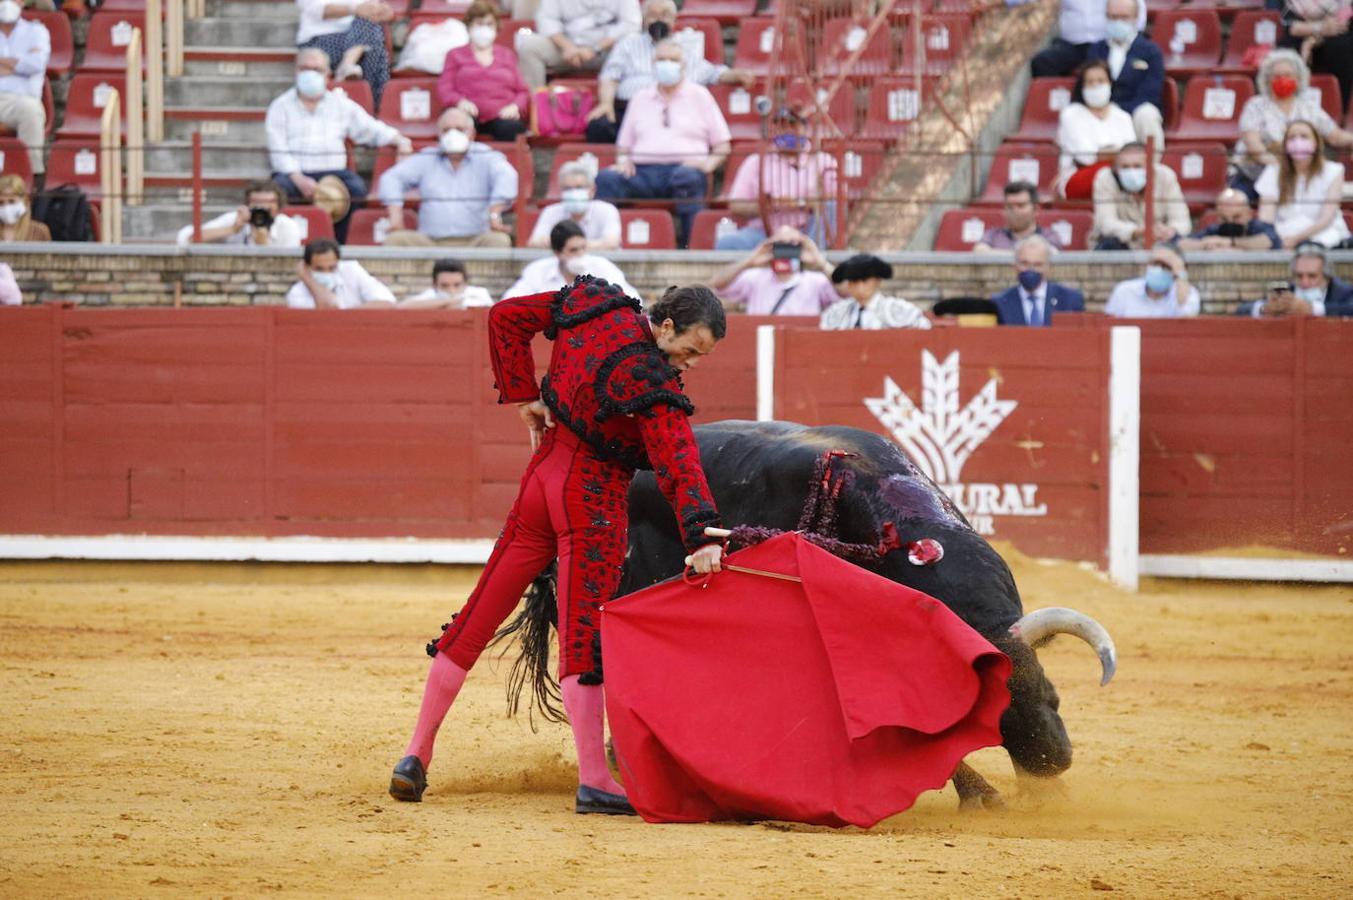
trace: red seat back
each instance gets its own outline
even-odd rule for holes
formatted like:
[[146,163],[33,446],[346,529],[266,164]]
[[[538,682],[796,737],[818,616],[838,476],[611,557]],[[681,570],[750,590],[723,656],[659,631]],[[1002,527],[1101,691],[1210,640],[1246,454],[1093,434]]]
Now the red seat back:
[[933,84],[928,80],[923,80],[919,85],[913,76],[890,76],[876,79],[870,84],[866,109],[860,134],[863,138],[890,141],[895,141],[904,136],[914,120],[918,117],[923,103],[928,97]]
[[568,162],[581,159],[596,167],[597,172],[614,164],[616,153],[614,145],[605,144],[566,143],[558,145],[552,162],[546,196],[551,202],[560,198],[559,169]]
[[688,250],[712,250],[720,236],[725,233],[735,231],[740,227],[739,220],[726,209],[704,209],[697,213],[692,225],[692,233],[688,242]]
[[686,0],[681,6],[681,14],[689,16],[710,17],[725,25],[737,24],[755,15],[759,0]]
[[[840,84],[824,112],[831,122],[841,133],[840,137],[849,137],[857,132],[858,126],[858,113],[855,87],[848,81]],[[828,88],[825,83],[819,84],[815,97],[807,80],[800,79],[790,84],[786,92],[786,102],[791,108],[809,114],[817,111],[819,105],[825,98]],[[828,126],[821,133],[830,135],[834,133]]]
[[[968,16],[963,14],[936,14],[922,16],[920,20],[925,57],[924,70],[926,74],[936,76],[944,74],[963,53],[971,33],[971,24]],[[904,72],[914,71],[915,63],[913,59],[916,43],[913,29],[917,27],[916,20],[912,19],[905,30],[899,48],[901,54],[899,71]]]
[[762,118],[756,107],[757,97],[768,96],[768,91],[764,82],[759,82],[749,90],[739,85],[715,84],[708,88],[718,104],[728,126],[733,141],[760,139],[762,130]]
[[739,31],[734,56],[733,67],[747,70],[757,75],[769,74],[771,58],[778,57],[785,59],[804,58],[804,41],[803,30],[791,19],[791,32],[787,35],[779,35],[775,30],[775,19],[770,17],[754,17],[743,20]]
[[[853,19],[836,18],[826,21],[822,37],[817,46],[818,63],[825,75],[834,76],[846,70],[851,77],[866,78],[884,74],[893,70],[893,43],[890,29],[885,25],[876,29],[872,37],[868,37],[865,25]],[[862,46],[863,50],[859,58],[847,69],[845,64],[854,52]]]
[[1004,205],[1004,186],[1015,181],[1027,181],[1037,186],[1041,198],[1051,197],[1058,172],[1059,152],[1055,146],[1044,144],[1021,145],[1008,143],[999,148],[993,160],[985,190],[977,202],[983,204]]
[[934,244],[935,251],[970,251],[989,227],[1004,225],[1004,211],[992,208],[966,208],[945,211]]
[[121,109],[124,126],[126,121],[126,93],[125,76],[109,72],[88,73],[80,71],[71,79],[67,96],[67,104],[63,123],[58,133],[59,137],[96,137],[100,134],[103,111],[113,90],[118,91],[122,102]]
[[30,157],[26,147],[17,137],[0,137],[0,175],[15,175],[23,179],[31,191],[33,181],[33,176]]
[[[383,245],[388,234],[388,215],[384,209],[364,208],[355,211],[350,219],[347,244],[361,246],[376,246]],[[417,215],[407,207],[402,212],[405,229],[413,230],[417,229]]]
[[1216,69],[1221,55],[1222,46],[1220,17],[1214,9],[1174,9],[1155,13],[1151,34],[1153,40],[1161,49],[1165,57],[1166,71],[1174,74],[1193,72],[1209,72]]
[[1015,135],[1010,136],[1011,140],[1026,141],[1055,141],[1060,113],[1071,101],[1074,78],[1032,78],[1026,99],[1019,129]]
[[1325,73],[1312,73],[1310,77],[1310,89],[1317,92],[1320,96],[1321,106],[1337,124],[1340,120],[1343,110],[1343,101],[1338,80],[1334,75]]
[[313,206],[290,205],[283,208],[282,213],[291,217],[296,221],[301,231],[301,243],[321,239],[334,239],[335,235],[333,227],[333,222],[328,213]]
[[[126,71],[126,50],[134,28],[141,28],[144,40],[145,22],[144,11],[111,10],[96,12],[89,20],[84,59],[80,66],[80,72],[103,71]],[[142,60],[144,66],[144,47],[143,43]]]
[[1220,143],[1184,144],[1169,144],[1162,156],[1162,164],[1173,171],[1178,178],[1183,196],[1194,213],[1213,205],[1216,197],[1226,185],[1229,160],[1226,146]]
[[25,10],[22,15],[24,19],[39,22],[45,26],[48,32],[50,41],[50,54],[47,66],[47,75],[52,76],[60,76],[68,72],[72,67],[74,56],[74,43],[70,19],[60,11],[49,12],[33,10]]
[[[471,5],[471,0],[422,0],[418,10],[423,14],[434,13],[445,17],[449,16],[462,17]],[[408,5],[408,0],[403,0],[406,10]]]
[[848,197],[858,199],[871,192],[874,179],[882,169],[885,153],[885,147],[882,141],[859,140],[839,141],[827,141],[823,148],[835,157],[838,163],[838,176],[842,181]]
[[77,186],[93,200],[103,197],[100,170],[101,164],[98,141],[85,139],[58,139],[52,144],[47,161],[45,185],[49,188],[69,183]]
[[1261,10],[1247,10],[1237,14],[1232,24],[1221,68],[1228,70],[1253,72],[1255,67],[1244,64],[1244,57],[1249,48],[1256,45],[1276,46],[1281,33],[1280,15],[1277,11]]
[[675,28],[676,35],[680,35],[682,31],[690,30],[699,33],[703,40],[704,56],[709,62],[720,65],[725,64],[724,48],[721,27],[717,19],[708,17],[686,16],[678,16]]
[[1239,138],[1238,120],[1245,103],[1255,92],[1252,80],[1243,76],[1197,75],[1188,80],[1179,121],[1172,133],[1174,140],[1215,140],[1230,144]]
[[379,115],[380,120],[389,124],[411,139],[433,139],[437,137],[436,120],[442,109],[436,94],[436,78],[425,77],[392,80],[385,87],[380,104]]
[[1038,224],[1054,233],[1062,243],[1063,247],[1068,250],[1084,250],[1089,249],[1087,242],[1093,223],[1093,213],[1086,210],[1076,210],[1057,209],[1038,214]]
[[620,211],[621,219],[621,245],[623,249],[672,250],[676,247],[675,228],[669,211],[658,209],[625,209]]
[[372,92],[369,83],[364,80],[354,79],[349,79],[335,85],[333,89],[341,91],[350,99],[356,103],[367,113],[374,116],[375,110]]

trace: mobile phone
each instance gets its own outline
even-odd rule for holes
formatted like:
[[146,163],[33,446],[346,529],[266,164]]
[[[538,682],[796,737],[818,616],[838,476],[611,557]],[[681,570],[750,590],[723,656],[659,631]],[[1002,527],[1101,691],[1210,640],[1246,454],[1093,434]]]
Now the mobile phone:
[[801,258],[801,247],[798,243],[777,241],[772,243],[772,259],[785,259],[796,260]]
[[1290,293],[1292,290],[1291,284],[1286,281],[1275,280],[1270,282],[1267,287],[1268,293],[1273,294],[1288,292]]

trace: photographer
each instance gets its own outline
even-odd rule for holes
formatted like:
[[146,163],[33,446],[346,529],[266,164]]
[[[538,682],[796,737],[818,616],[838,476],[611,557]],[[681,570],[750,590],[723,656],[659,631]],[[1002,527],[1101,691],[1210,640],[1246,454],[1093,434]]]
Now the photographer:
[[1296,316],[1353,316],[1353,286],[1335,277],[1325,247],[1309,241],[1296,247],[1290,268],[1290,281],[1270,282],[1265,299],[1242,304],[1235,310],[1238,315],[1265,318]]
[[832,270],[815,243],[805,235],[786,225],[775,231],[771,238],[761,242],[749,256],[724,268],[711,277],[708,285],[719,293],[727,307],[740,309],[752,315],[795,315],[816,316],[839,299],[828,277]]
[[[281,189],[271,181],[261,180],[253,182],[246,187],[244,204],[203,224],[201,232],[201,242],[252,246],[299,247],[301,243],[300,228],[294,220],[280,213],[284,202]],[[192,240],[192,225],[179,230],[176,242],[180,245],[188,245]]]

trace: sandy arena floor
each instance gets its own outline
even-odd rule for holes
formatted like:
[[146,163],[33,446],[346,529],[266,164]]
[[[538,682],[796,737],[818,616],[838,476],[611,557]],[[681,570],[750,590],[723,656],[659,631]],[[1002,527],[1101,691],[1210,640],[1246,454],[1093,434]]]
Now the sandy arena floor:
[[[1099,617],[1117,639],[1122,663],[1116,681],[1100,690],[1093,653],[1065,637],[1041,655],[1063,695],[1063,711],[1078,752],[1062,798],[1014,797],[1006,814],[958,814],[952,789],[924,796],[918,806],[867,832],[782,825],[651,826],[635,820],[574,816],[572,744],[566,726],[529,727],[504,715],[502,666],[477,668],[444,731],[423,805],[396,804],[384,794],[389,770],[401,754],[427,667],[421,645],[466,595],[476,571],[427,568],[61,564],[0,564],[0,897],[337,895],[342,896],[928,896],[1337,897],[1353,896],[1353,762],[1353,588],[1148,582],[1138,596],[1123,595],[1081,568],[1014,559],[1027,607],[1070,604]],[[1011,796],[1017,789],[1005,757],[992,749],[969,760]]]

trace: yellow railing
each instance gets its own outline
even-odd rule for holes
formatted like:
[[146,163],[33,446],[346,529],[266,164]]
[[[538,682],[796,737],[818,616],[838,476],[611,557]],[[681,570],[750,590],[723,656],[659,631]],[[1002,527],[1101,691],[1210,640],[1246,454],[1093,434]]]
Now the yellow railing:
[[122,194],[123,172],[121,113],[122,99],[118,91],[114,88],[109,94],[102,113],[100,131],[100,153],[99,166],[102,195],[100,215],[101,221],[101,242],[114,244],[122,242]]
[[[166,22],[166,47],[167,73],[169,77],[177,77],[183,75],[185,4],[184,0],[168,0]],[[148,0],[148,12],[151,5],[160,6],[159,0]]]
[[[161,20],[161,0],[147,0],[146,7],[146,131],[148,139],[152,142],[162,141],[164,137],[164,115],[163,94],[165,38]],[[172,42],[175,31],[172,20],[172,9],[177,4],[181,4],[183,0],[170,0],[171,19],[169,34]],[[180,48],[179,67],[181,71],[182,26],[180,17],[177,33]],[[170,74],[174,74],[172,64],[171,56]]]
[[126,144],[126,203],[130,206],[139,205],[143,200],[145,159],[144,150],[145,125],[143,117],[144,95],[141,66],[142,48],[142,29],[135,28],[126,50],[126,119],[127,123]]

